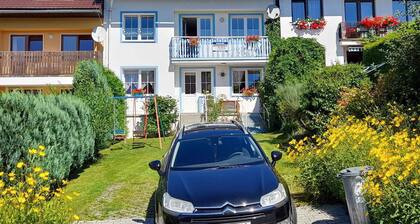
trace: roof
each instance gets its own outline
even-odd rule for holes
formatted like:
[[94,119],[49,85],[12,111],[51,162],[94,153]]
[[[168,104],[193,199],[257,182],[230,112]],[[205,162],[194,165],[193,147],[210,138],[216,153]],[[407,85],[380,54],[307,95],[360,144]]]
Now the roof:
[[184,127],[181,138],[184,139],[193,139],[214,136],[238,135],[241,135],[248,134],[246,130],[242,129],[244,128],[238,124],[234,123],[197,123],[199,124],[195,124],[189,125]]
[[0,0],[0,17],[57,17],[62,16],[95,17],[102,16],[103,4],[103,0]]
[[0,9],[101,9],[103,1],[95,0],[0,0]]

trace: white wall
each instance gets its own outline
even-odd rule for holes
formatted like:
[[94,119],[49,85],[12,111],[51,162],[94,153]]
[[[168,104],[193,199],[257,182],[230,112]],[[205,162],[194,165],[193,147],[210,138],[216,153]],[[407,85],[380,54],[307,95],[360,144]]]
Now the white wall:
[[[343,64],[345,61],[345,53],[342,46],[340,44],[338,33],[339,24],[344,20],[345,11],[344,10],[344,0],[323,0],[323,9],[324,17],[327,23],[326,27],[322,30],[314,31],[303,31],[294,29],[291,23],[292,21],[292,17],[291,0],[280,0],[281,18],[281,37],[292,37],[299,36],[309,38],[314,38],[325,47],[326,51],[325,56],[327,65],[337,64],[338,63]],[[377,16],[383,16],[392,15],[392,0],[375,0],[375,11]]]

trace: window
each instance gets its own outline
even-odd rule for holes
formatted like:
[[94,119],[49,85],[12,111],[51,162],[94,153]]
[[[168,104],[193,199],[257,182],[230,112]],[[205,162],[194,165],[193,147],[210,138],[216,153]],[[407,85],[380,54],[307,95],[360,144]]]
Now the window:
[[11,90],[14,92],[18,92],[26,94],[31,94],[35,95],[43,93],[42,92],[42,90],[40,89],[15,89]]
[[237,69],[233,71],[233,83],[232,81],[233,89],[233,93],[236,94],[241,94],[245,88],[257,88],[261,79],[261,75],[262,73],[261,69]]
[[322,0],[292,0],[292,17],[293,21],[296,21],[300,19],[310,18],[315,19],[320,19],[323,15],[322,4]]
[[90,35],[62,35],[62,51],[93,51],[94,49],[94,42]]
[[420,0],[410,0],[406,1],[400,0],[393,0],[393,6],[392,4],[393,10],[393,15],[398,18],[401,22],[411,21],[415,19],[413,11],[416,7],[420,7]]
[[133,91],[136,90],[142,90],[143,93],[148,94],[154,94],[155,92],[156,87],[155,76],[155,70],[153,69],[127,69],[129,70],[124,70],[124,78],[126,93],[128,95],[132,95]]
[[199,15],[201,16],[182,16],[181,29],[182,36],[211,36],[213,35],[212,26],[213,20],[211,16],[203,15]]
[[43,37],[40,35],[12,35],[11,38],[11,51],[42,51],[43,49]]
[[211,76],[211,72],[207,71],[203,72],[201,72],[201,93],[206,94],[211,93],[212,91],[212,85]]
[[350,24],[355,23],[356,23],[367,17],[373,17],[374,15],[374,5],[373,0],[345,0],[345,21]]
[[195,94],[196,92],[196,77],[195,73],[187,73],[189,72],[185,73],[185,82],[184,84],[185,94]]
[[238,36],[257,35],[262,35],[262,29],[261,25],[262,21],[262,17],[257,15],[243,15],[245,16],[233,15],[230,21],[230,27],[231,25],[230,31],[232,36]]
[[125,41],[153,41],[155,38],[155,23],[156,18],[155,14],[132,14],[128,15],[124,15],[123,20],[123,37]]
[[251,138],[247,136],[223,136],[219,137],[212,137],[197,139],[180,141],[176,146],[173,158],[171,162],[171,167],[177,169],[184,169],[205,168],[225,166],[234,166],[245,165],[251,163],[263,162],[264,158],[259,148]]

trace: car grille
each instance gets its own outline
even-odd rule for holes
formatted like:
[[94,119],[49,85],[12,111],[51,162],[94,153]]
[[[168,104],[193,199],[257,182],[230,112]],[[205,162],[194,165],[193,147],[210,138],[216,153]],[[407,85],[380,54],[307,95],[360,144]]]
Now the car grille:
[[251,222],[251,224],[268,224],[275,223],[269,220],[273,220],[273,217],[270,217],[263,213],[254,213],[256,214],[236,215],[229,216],[209,217],[201,217],[193,218],[191,219],[191,223],[203,224],[206,223],[212,224],[217,223],[217,224],[222,223],[230,223]]

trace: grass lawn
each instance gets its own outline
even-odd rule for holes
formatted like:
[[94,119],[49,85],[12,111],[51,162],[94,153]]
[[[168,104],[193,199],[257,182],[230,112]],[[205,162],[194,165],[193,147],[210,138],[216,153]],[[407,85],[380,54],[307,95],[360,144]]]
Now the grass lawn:
[[[148,168],[148,163],[153,160],[161,159],[169,146],[171,139],[167,137],[164,142],[164,149],[159,149],[159,144],[157,139],[140,140],[133,145],[131,140],[127,140],[127,143],[122,142],[114,145],[105,150],[101,151],[101,157],[98,161],[87,168],[74,179],[70,181],[66,189],[69,192],[75,191],[81,193],[74,201],[69,202],[69,206],[84,220],[95,220],[124,217],[144,217],[148,214],[149,202],[158,182],[158,175],[153,171]],[[293,194],[300,194],[302,190],[296,182],[294,178],[298,171],[286,156],[277,164],[276,168],[286,180]],[[255,136],[268,155],[272,150],[276,149],[277,141],[277,134],[257,134]]]

